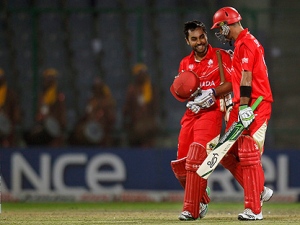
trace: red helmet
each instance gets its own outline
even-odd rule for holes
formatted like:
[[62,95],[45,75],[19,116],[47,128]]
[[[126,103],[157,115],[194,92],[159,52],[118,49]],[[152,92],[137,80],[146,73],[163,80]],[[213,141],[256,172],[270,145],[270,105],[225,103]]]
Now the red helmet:
[[175,78],[172,85],[171,84],[170,90],[173,96],[179,101],[183,102],[195,96],[200,88],[200,81],[198,75],[191,71],[184,71],[180,73],[175,77]]
[[231,7],[223,7],[216,12],[213,17],[213,27],[212,25],[211,29],[217,28],[220,28],[220,23],[224,22],[228,25],[235,23],[241,20],[242,20],[242,18],[241,16],[235,8]]

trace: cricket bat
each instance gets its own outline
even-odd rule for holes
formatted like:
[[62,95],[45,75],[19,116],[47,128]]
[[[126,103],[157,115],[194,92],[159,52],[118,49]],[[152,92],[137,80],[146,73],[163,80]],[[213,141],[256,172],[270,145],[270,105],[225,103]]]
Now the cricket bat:
[[[243,125],[239,120],[238,122],[234,122],[224,135],[221,137],[219,141],[213,149],[211,153],[209,154],[201,165],[196,171],[199,176],[205,179],[209,179],[208,178],[220,162],[236,141],[240,136],[244,130],[245,129]],[[264,98],[261,95],[254,103],[251,107],[253,111],[254,111]]]
[[[221,50],[217,50],[216,52],[218,63],[220,78],[221,83],[219,84],[221,85],[225,82],[225,78],[223,66],[222,57],[220,51]],[[220,96],[220,108],[222,112],[226,111],[225,100],[224,101],[224,96]]]

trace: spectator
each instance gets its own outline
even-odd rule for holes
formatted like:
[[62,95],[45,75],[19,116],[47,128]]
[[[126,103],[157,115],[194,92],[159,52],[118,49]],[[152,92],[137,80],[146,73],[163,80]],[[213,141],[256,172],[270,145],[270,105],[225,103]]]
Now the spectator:
[[18,97],[15,91],[8,87],[6,76],[4,70],[0,67],[0,141],[1,147],[14,147],[18,145],[18,136],[16,131],[17,125],[21,124],[21,110]]
[[115,145],[113,136],[114,128],[116,120],[116,102],[111,93],[109,87],[105,84],[101,78],[97,77],[94,81],[92,87],[92,95],[88,101],[86,107],[84,115],[83,115],[75,126],[74,130],[70,136],[70,144],[75,145],[97,145],[106,147]]
[[35,119],[35,123],[33,127],[25,137],[26,141],[28,145],[46,145],[54,147],[63,146],[65,142],[66,115],[65,95],[58,90],[58,83],[57,79],[58,75],[58,71],[53,68],[49,68],[43,71],[43,76],[42,91],[39,95],[37,112]]
[[124,130],[125,130],[127,136],[128,144],[133,147],[153,147],[155,144],[155,139],[158,132],[157,113],[158,115],[157,99],[155,96],[155,91],[153,86],[152,86],[150,77],[148,73],[147,65],[140,63],[136,63],[132,69],[132,74],[135,80],[128,86],[126,96],[125,103],[123,107]]

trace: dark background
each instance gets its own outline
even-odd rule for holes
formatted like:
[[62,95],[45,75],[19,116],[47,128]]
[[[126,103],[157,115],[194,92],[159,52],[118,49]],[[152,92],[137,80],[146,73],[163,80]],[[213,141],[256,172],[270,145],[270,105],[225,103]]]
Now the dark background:
[[72,129],[76,120],[83,110],[90,91],[90,87],[94,77],[98,76],[102,77],[112,90],[118,106],[118,122],[115,129],[117,135],[122,135],[121,124],[122,119],[121,110],[124,100],[124,94],[131,77],[131,67],[138,62],[144,62],[149,68],[152,81],[159,90],[160,96],[160,125],[164,131],[157,143],[157,147],[173,147],[177,145],[177,136],[179,129],[179,121],[185,108],[184,104],[176,101],[169,92],[169,88],[177,71],[180,60],[191,51],[185,42],[183,32],[183,23],[189,20],[200,20],[205,23],[208,29],[209,42],[214,46],[228,49],[230,45],[221,45],[214,35],[214,31],[209,30],[212,24],[212,16],[222,6],[233,6],[241,13],[243,26],[248,28],[259,40],[264,45],[269,74],[274,96],[273,113],[267,133],[266,146],[273,149],[296,148],[300,147],[299,112],[300,102],[298,85],[300,80],[298,69],[300,54],[299,48],[300,1],[296,0],[283,1],[277,0],[228,1],[212,0],[84,0],[6,0],[0,2],[0,67],[4,69],[8,77],[9,84],[20,94],[22,107],[25,117],[22,126],[25,130],[32,126],[37,95],[39,89],[41,73],[45,68],[52,67],[56,68],[60,74],[59,79],[60,87],[66,94],[68,109],[68,130]]

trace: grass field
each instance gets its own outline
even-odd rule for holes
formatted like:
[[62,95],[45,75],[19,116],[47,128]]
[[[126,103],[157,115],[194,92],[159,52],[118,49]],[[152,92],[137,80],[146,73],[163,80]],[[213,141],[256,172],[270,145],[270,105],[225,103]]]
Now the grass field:
[[265,203],[263,209],[264,220],[252,222],[237,220],[237,214],[242,211],[244,205],[237,203],[211,203],[209,206],[209,211],[206,217],[200,220],[184,222],[177,219],[181,209],[181,203],[171,203],[167,202],[161,203],[134,203],[110,202],[108,203],[2,203],[2,212],[0,215],[0,224],[11,225],[11,224],[40,225],[46,224],[53,225],[69,225],[86,224],[90,225],[95,224],[175,224],[183,223],[194,224],[221,224],[240,224],[244,223],[267,224],[300,224],[300,203]]

